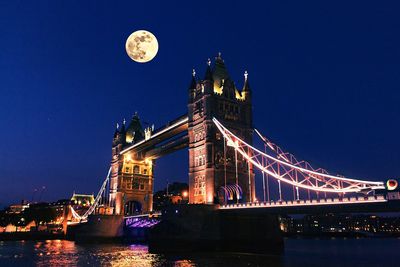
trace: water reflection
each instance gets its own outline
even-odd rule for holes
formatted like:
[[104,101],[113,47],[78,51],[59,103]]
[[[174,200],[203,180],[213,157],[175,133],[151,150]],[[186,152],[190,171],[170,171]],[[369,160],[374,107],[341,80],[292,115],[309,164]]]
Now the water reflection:
[[189,255],[171,255],[149,254],[147,246],[141,245],[118,245],[114,244],[82,245],[78,245],[71,241],[61,240],[48,240],[35,242],[28,241],[24,242],[0,242],[0,266],[124,266],[153,267],[164,266],[181,267],[204,266],[282,266],[280,262],[280,257],[257,257],[253,255],[248,255],[226,254],[221,253],[215,254],[205,254],[193,253]]
[[147,246],[141,245],[105,244],[78,245],[71,241],[59,240],[50,240],[39,242],[24,241],[12,242],[0,242],[0,266],[120,266],[159,267],[163,266],[180,267],[205,266],[209,267],[220,266],[238,267],[245,266],[266,266],[271,267],[290,266],[321,266],[328,267],[339,266],[343,267],[368,266],[398,266],[398,260],[392,255],[397,255],[400,244],[400,239],[340,239],[291,239],[285,240],[285,254],[279,257],[238,254],[212,253],[198,253],[194,252],[189,254],[171,255],[149,254]]

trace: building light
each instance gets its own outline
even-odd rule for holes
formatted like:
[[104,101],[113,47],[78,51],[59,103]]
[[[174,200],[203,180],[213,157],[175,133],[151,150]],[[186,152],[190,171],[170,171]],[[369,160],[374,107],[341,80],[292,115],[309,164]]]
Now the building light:
[[148,158],[147,158],[144,160],[145,164],[150,165],[152,165],[152,160]]

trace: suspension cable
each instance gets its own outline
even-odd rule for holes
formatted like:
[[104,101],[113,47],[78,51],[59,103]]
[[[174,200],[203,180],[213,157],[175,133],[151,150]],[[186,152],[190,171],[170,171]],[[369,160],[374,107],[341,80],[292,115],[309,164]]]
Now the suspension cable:
[[[221,132],[228,140],[228,145],[230,143],[234,144],[235,152],[239,152],[245,159],[249,161],[255,166],[261,170],[279,180],[302,188],[325,192],[358,192],[364,189],[383,189],[385,185],[381,182],[365,181],[335,176],[328,174],[322,173],[307,169],[291,164],[290,162],[281,160],[262,152],[259,150],[251,146],[236,136],[221,124],[217,119],[213,118],[213,121]],[[296,181],[290,176],[291,172],[296,172],[296,171],[303,175],[307,172],[308,176],[302,181]],[[278,174],[273,168],[273,164],[278,165],[277,171],[279,172],[280,168],[287,167],[292,168],[286,171],[283,175]],[[270,165],[262,166],[257,157],[265,157],[265,159],[271,161]],[[334,185],[337,181],[342,181],[348,183],[349,187],[338,187]],[[244,148],[245,146],[253,151],[252,156],[248,156]],[[310,179],[314,179],[316,182],[314,186]],[[318,184],[318,180],[324,183],[322,184]],[[329,178],[331,180],[322,180],[325,178]],[[289,176],[292,180],[285,177],[285,176]],[[303,183],[308,181],[308,184]]]

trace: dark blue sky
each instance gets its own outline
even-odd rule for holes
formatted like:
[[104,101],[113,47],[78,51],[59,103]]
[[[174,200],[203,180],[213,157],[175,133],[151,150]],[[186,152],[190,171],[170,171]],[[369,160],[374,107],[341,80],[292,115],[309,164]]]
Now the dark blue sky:
[[[400,175],[399,117],[400,113],[400,30],[399,5],[365,1],[326,2],[282,1],[203,1],[153,1],[140,4],[135,1],[0,1],[0,206],[24,199],[31,199],[33,190],[45,186],[43,200],[54,200],[70,196],[74,190],[78,192],[96,192],[107,171],[111,152],[111,140],[116,122],[138,111],[142,119],[158,126],[186,112],[187,90],[193,66],[203,78],[207,57],[213,58],[220,50],[230,73],[239,88],[243,84],[243,70],[248,70],[254,97],[254,125],[284,148],[297,156],[334,172],[353,177],[380,180]],[[152,62],[145,64],[134,63],[126,54],[124,46],[129,33],[139,29],[146,29],[156,34],[160,46],[159,53]],[[187,151],[181,151],[158,161],[156,168],[156,188],[164,187],[166,179],[187,181]]]

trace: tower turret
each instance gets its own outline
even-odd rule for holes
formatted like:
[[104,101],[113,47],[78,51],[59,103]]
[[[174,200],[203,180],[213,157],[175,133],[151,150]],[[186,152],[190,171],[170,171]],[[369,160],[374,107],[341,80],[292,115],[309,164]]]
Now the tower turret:
[[244,73],[244,83],[242,91],[242,93],[241,93],[243,98],[246,102],[251,103],[252,93],[251,95],[251,90],[248,77],[248,73],[246,70]]
[[225,80],[229,79],[229,75],[225,65],[224,61],[221,56],[221,53],[219,52],[217,57],[215,59],[215,63],[212,71],[212,75],[214,82],[215,83],[220,86],[222,85]]
[[131,121],[129,125],[126,130],[126,143],[134,143],[144,139],[144,131],[140,121],[139,117],[137,113],[136,112],[133,116]]
[[211,67],[211,61],[209,57],[207,61],[207,66],[205,75],[204,80],[211,81],[213,80],[213,77]]
[[189,99],[189,103],[193,101],[195,97],[196,85],[197,87],[196,74],[195,69],[193,69],[192,72],[192,77],[188,90]]
[[242,92],[246,92],[250,93],[251,91],[248,79],[248,73],[246,70],[244,73],[244,85],[242,91]]

